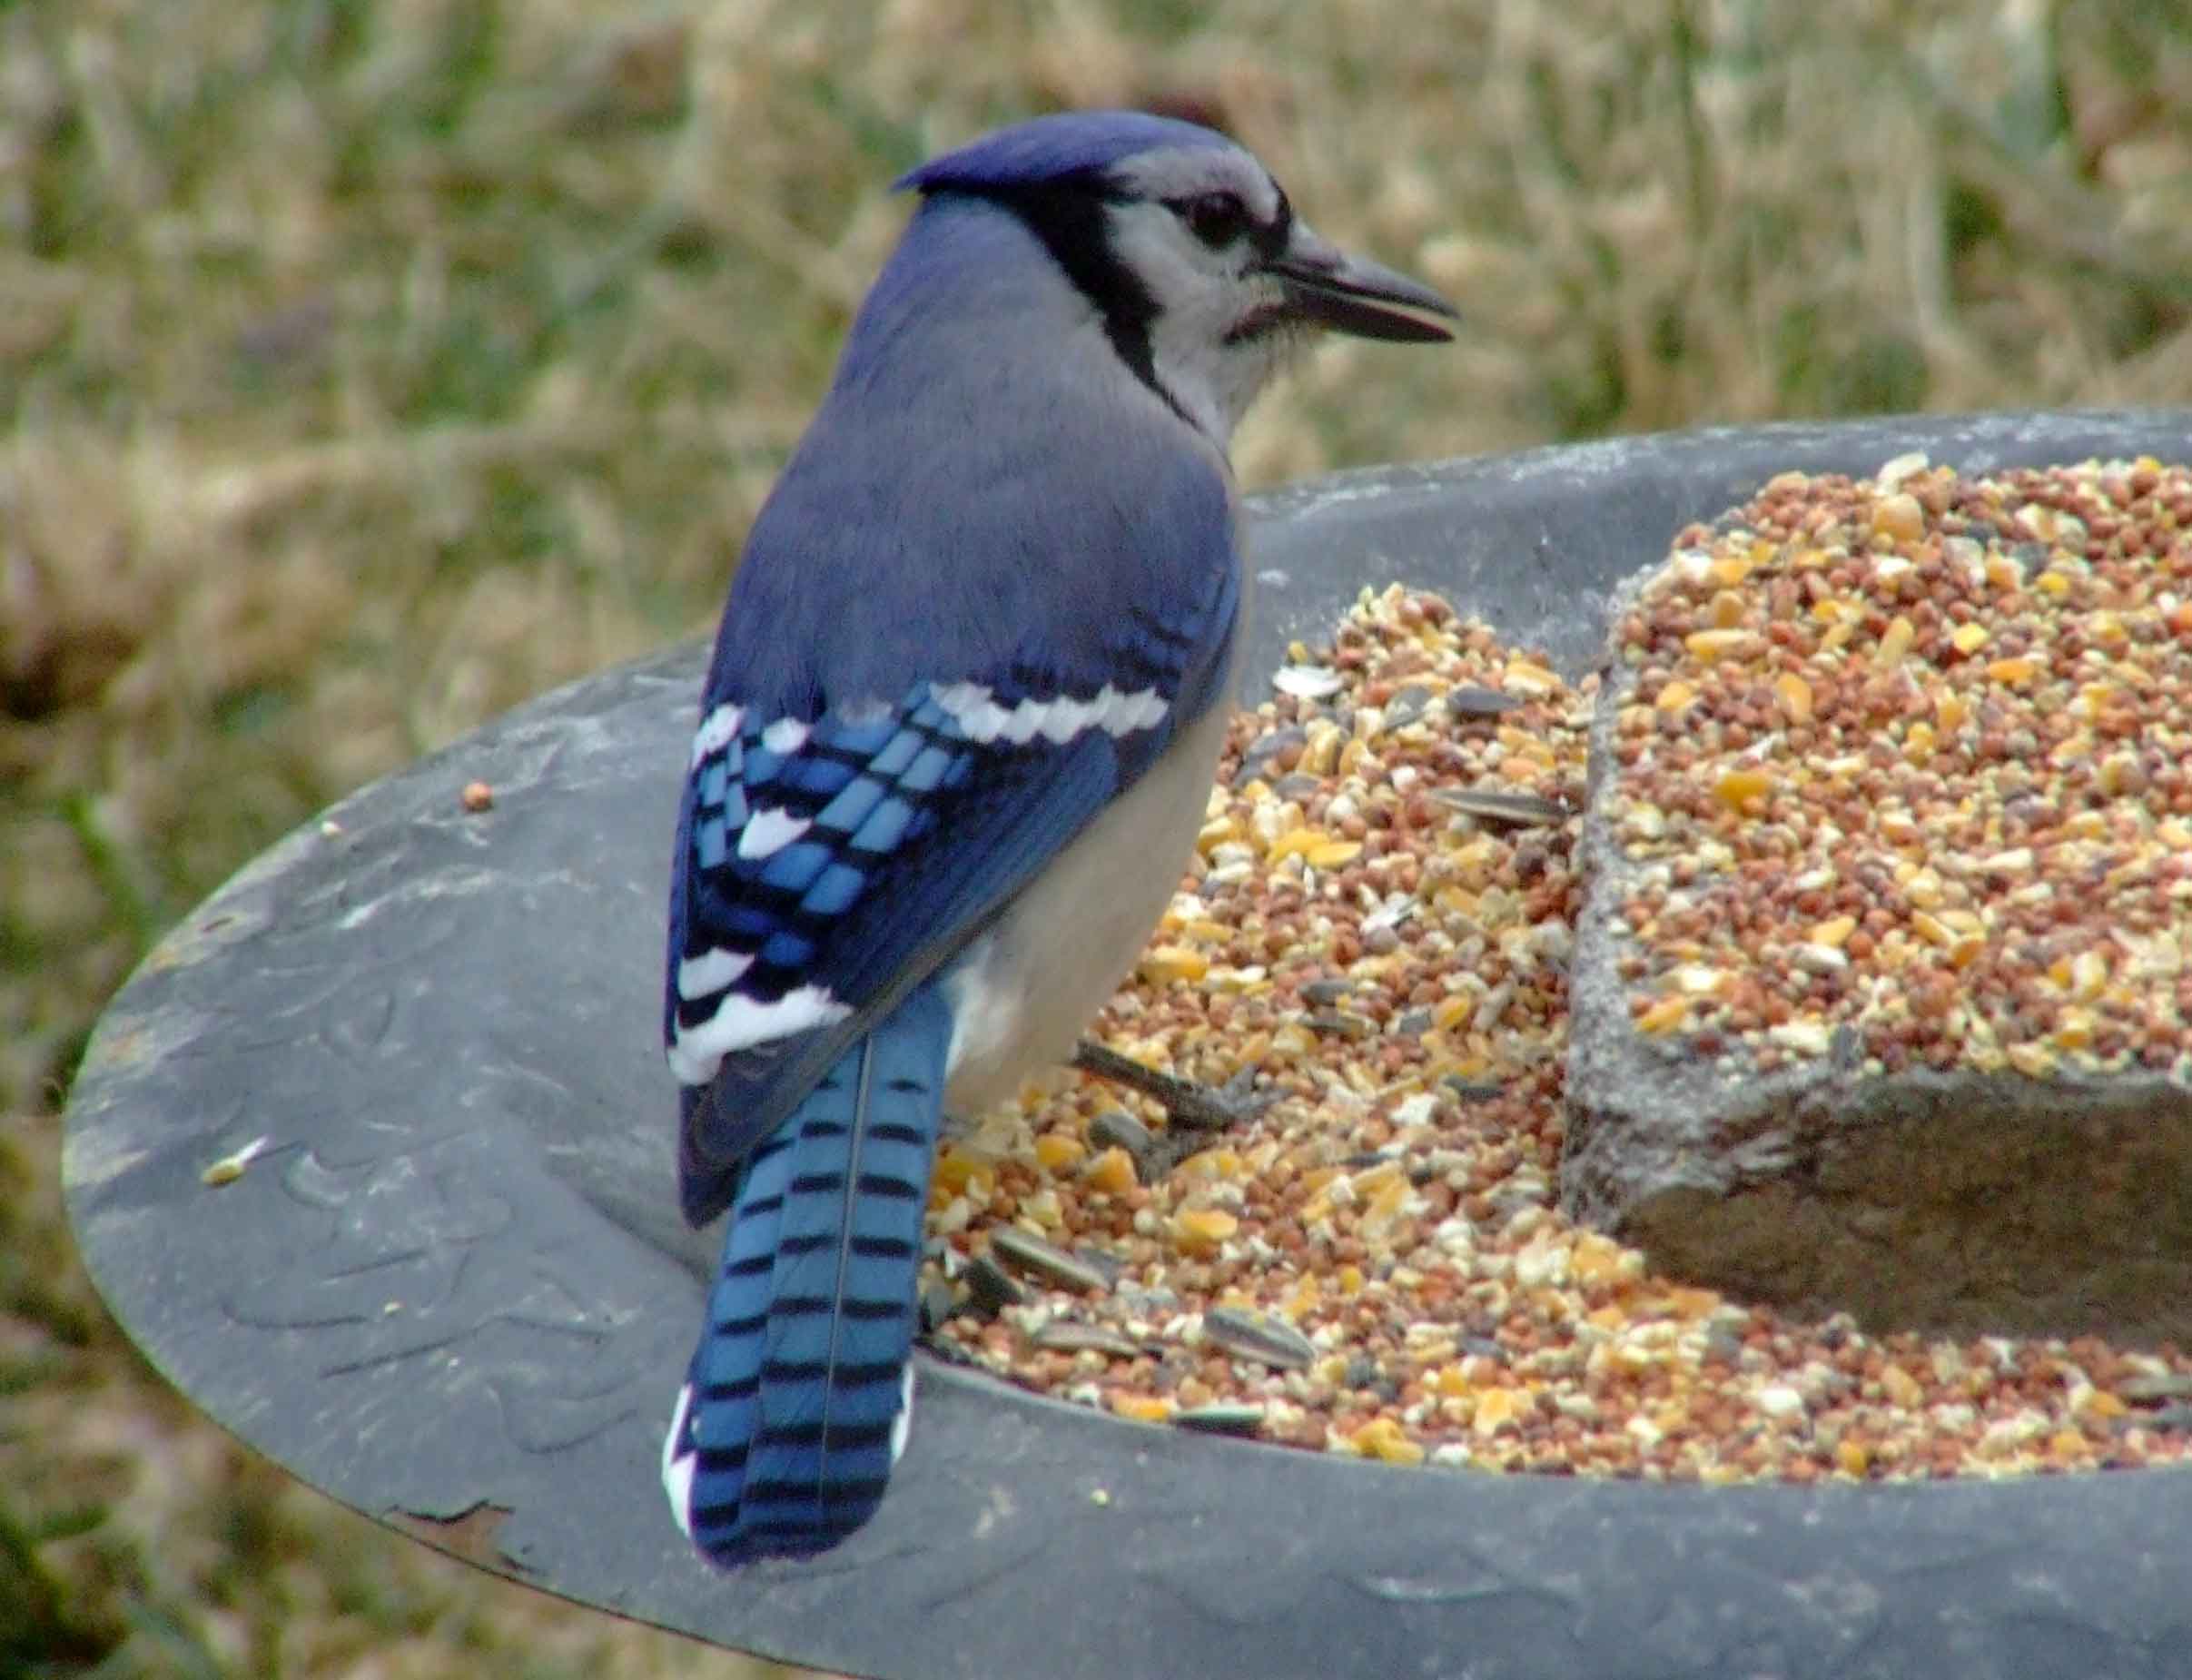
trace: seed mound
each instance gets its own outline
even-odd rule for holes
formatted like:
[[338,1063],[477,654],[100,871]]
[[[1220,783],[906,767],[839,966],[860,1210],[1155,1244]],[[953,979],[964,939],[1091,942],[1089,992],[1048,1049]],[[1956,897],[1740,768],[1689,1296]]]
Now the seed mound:
[[1844,1027],[1870,1072],[1961,1066],[2039,1078],[2145,1066],[2192,1084],[2192,473],[2148,461],[1966,479],[1907,457],[1870,483],[1786,474],[1718,530],[1692,527],[1621,625],[1615,640],[1630,679],[1611,735],[1612,818],[1627,864],[1649,864],[1621,908],[1636,1028],[1744,1057],[1761,1071],[1827,1053]]

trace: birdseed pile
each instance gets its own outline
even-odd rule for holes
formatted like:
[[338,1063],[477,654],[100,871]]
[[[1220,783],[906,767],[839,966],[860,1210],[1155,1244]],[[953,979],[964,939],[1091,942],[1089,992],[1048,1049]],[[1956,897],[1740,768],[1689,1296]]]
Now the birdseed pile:
[[1876,1071],[2009,1068],[2033,1078],[2143,1067],[2192,1078],[2192,474],[2148,461],[1966,479],[1913,456],[1890,463],[1873,481],[1778,478],[1727,531],[1691,530],[1620,628],[1616,643],[1637,681],[1613,730],[1617,825],[1626,861],[1665,860],[1621,912],[1637,947],[1626,962],[1636,1028],[1711,1051],[1740,1048],[1761,1071],[1825,1052],[1845,1025]]
[[[1595,697],[1434,598],[1397,588],[1363,596],[1324,652],[1296,647],[1269,701],[1238,719],[1187,881],[1095,1035],[1140,1062],[1215,1085],[1253,1072],[1267,1108],[1226,1130],[1184,1138],[1152,1102],[1091,1079],[1031,1100],[942,1151],[931,1208],[940,1256],[924,1275],[935,1347],[1035,1389],[1129,1418],[1406,1464],[1714,1481],[1991,1475],[2170,1462],[2192,1445],[2192,1358],[2075,1340],[1867,1334],[1845,1315],[1810,1322],[1651,1274],[1643,1256],[1557,1211],[1568,959],[1582,887],[1573,870]],[[1999,802],[1960,845],[2009,895],[2039,879],[2059,824],[2085,868],[2146,870],[2158,884],[2143,939],[2185,938],[2183,748],[2123,736],[2124,692],[2177,699],[2192,629],[2192,472],[2142,462],[1982,482],[1895,462],[1881,483],[1779,478],[1744,514],[1757,541],[1721,553],[1703,529],[1683,534],[1666,596],[1706,615],[1679,639],[1725,633],[1694,678],[1669,672],[1634,726],[1735,758],[1659,802],[1667,845],[1739,845],[1775,807],[1776,776],[1848,775],[1853,799],[1892,782],[1901,805],[1873,798],[1877,822],[1950,820],[1878,758],[1883,724],[1901,718],[1898,763],[1945,779],[1963,756],[1993,768]],[[1683,998],[1680,1021],[1782,1056],[1811,1052],[1810,1024],[1860,1023],[1879,1057],[1938,1054],[1911,1017],[1867,1018],[1861,980],[1891,938],[1830,882],[1810,881],[1747,922],[1701,922],[1644,991]],[[2096,978],[2067,892],[2046,904],[2051,1012],[1997,1019],[1985,1054],[2149,1058],[2153,997],[2114,961]],[[2049,531],[2029,539],[2064,554],[2073,519],[2105,558],[2033,568],[2014,544],[1891,559],[1912,502],[1960,498]],[[2157,789],[2144,832],[2099,832],[2016,802],[2032,780],[2081,774]],[[1911,955],[1970,984],[2008,971],[1947,875]],[[1771,938],[1830,953],[1796,972],[1850,978],[1792,1000],[1747,992],[1733,951]],[[1804,541],[1860,507],[1889,541],[1861,561],[1811,562]],[[1795,653],[1821,643],[1869,668],[1831,684]],[[1960,660],[2003,667],[1959,703],[1948,677]],[[1752,768],[1742,756],[1772,731],[1789,750]],[[1692,987],[1685,971],[1713,964],[1739,978]]]

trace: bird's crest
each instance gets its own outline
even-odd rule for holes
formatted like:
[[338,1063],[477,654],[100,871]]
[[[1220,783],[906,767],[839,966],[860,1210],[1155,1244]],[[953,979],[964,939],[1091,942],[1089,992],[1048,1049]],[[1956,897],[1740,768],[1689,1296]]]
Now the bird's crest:
[[1138,112],[1116,110],[1057,114],[1014,125],[930,161],[902,176],[894,184],[896,190],[992,190],[1108,170],[1127,158],[1156,149],[1229,148],[1235,143],[1214,130],[1180,120]]

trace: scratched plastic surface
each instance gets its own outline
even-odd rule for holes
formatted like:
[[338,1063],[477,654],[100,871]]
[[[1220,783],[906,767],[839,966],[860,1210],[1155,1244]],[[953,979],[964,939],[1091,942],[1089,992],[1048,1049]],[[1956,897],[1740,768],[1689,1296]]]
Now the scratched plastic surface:
[[[447,1535],[469,1555],[548,1590],[735,1646],[848,1674],[899,1676],[1472,1676],[1474,1680],[2168,1677],[2192,1673],[2192,1480],[2167,1473],[1929,1487],[1696,1489],[1400,1470],[1133,1426],[1020,1396],[923,1361],[914,1441],[879,1519],[834,1555],[720,1576],[698,1563],[670,1523],[657,1477],[658,1437],[688,1350],[712,1239],[684,1232],[673,1211],[670,1084],[655,1043],[660,920],[673,804],[703,656],[689,646],[558,691],[345,802],[251,865],[169,935],[108,1011],[73,1094],[64,1173],[80,1243],[115,1315],[170,1379],[231,1429],[331,1495],[381,1519],[471,1517]],[[1433,586],[1577,675],[1595,656],[1609,586],[1659,556],[1681,522],[1718,513],[1783,468],[1866,471],[1912,448],[1969,470],[2112,454],[2192,454],[2192,410],[1884,422],[1683,435],[1320,479],[1257,503],[1258,622],[1243,687],[1253,693],[1295,636],[1315,641],[1364,583]],[[231,1184],[202,1183],[205,1167],[262,1135],[268,1145]],[[460,790],[476,778],[497,791],[491,812],[466,814]]]

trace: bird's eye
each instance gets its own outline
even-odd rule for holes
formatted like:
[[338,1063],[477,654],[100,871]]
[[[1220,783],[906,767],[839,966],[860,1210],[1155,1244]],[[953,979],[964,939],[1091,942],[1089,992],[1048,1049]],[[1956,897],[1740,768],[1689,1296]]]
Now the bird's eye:
[[1220,191],[1201,194],[1172,206],[1192,234],[1201,242],[1215,251],[1233,242],[1249,228],[1249,214],[1239,197],[1229,192]]

